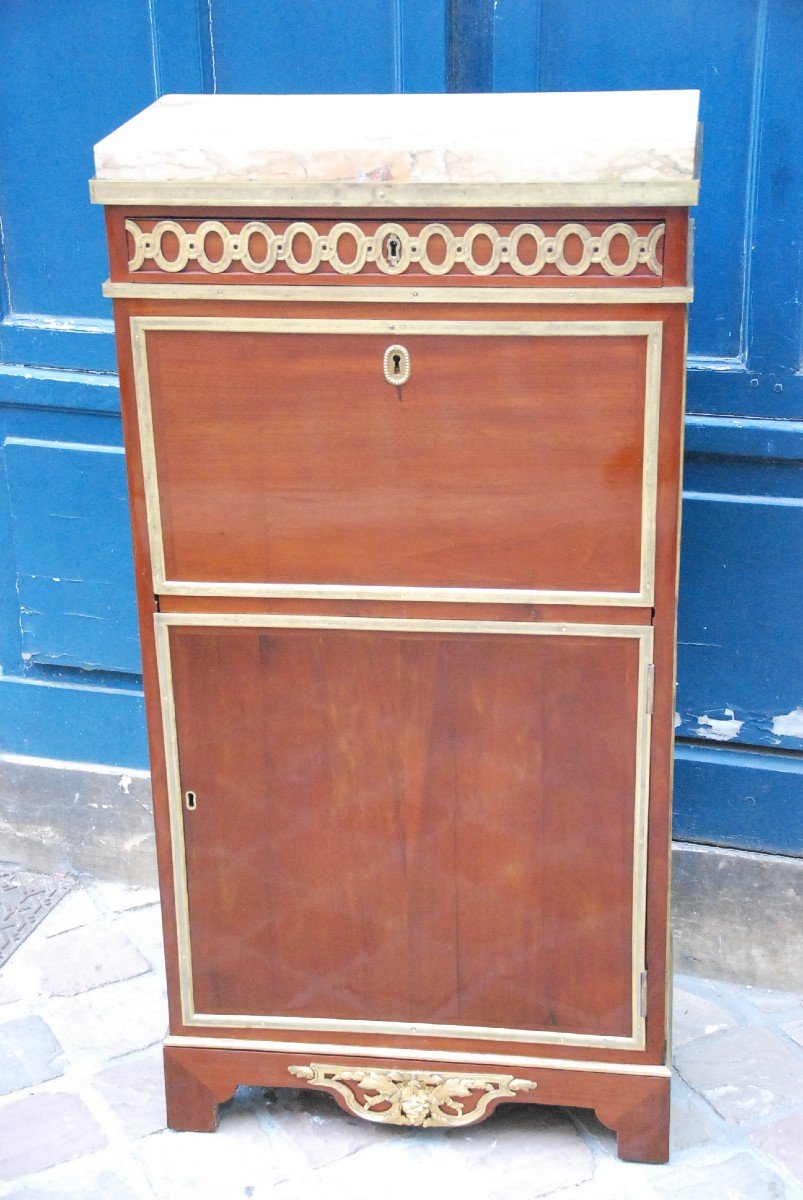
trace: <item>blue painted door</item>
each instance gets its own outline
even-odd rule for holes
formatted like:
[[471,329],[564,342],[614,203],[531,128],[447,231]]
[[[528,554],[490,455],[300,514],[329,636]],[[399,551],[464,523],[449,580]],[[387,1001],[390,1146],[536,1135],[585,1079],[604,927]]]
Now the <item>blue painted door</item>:
[[7,751],[142,766],[145,756],[110,314],[99,289],[106,272],[101,214],[86,199],[93,143],[159,94],[171,91],[571,90],[666,87],[700,88],[705,129],[702,196],[697,214],[696,295],[691,324],[678,668],[676,831],[680,837],[788,852],[803,852],[803,587],[801,307],[803,8],[796,0],[673,0],[649,6],[630,0],[352,0],[256,4],[251,0],[119,0],[111,22],[100,0],[57,0],[49,6],[8,0],[0,8],[0,207],[3,259],[0,287],[0,406],[6,486],[0,488],[0,742]]
[[107,269],[102,212],[88,203],[93,144],[164,92],[439,91],[445,87],[445,10],[441,0],[325,0],[294,4],[245,0],[120,0],[111,8],[98,0],[5,0],[0,6],[0,212],[2,247],[0,282],[0,411],[3,479],[0,488],[0,752],[131,766],[147,766],[124,471],[110,304],[100,296]]
[[680,838],[791,853],[803,853],[803,380],[801,373],[801,243],[803,222],[803,6],[796,0],[676,0],[646,5],[637,0],[497,0],[485,58],[491,60],[494,90],[554,90],[638,88],[699,88],[704,129],[701,201],[696,212],[695,262],[696,292],[690,323],[685,479],[679,617],[675,831]]

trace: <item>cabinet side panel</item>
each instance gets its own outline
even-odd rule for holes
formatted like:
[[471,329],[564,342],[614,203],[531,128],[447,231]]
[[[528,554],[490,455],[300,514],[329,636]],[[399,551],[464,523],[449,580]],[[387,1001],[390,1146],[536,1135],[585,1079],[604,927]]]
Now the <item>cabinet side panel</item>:
[[685,384],[686,311],[664,311],[664,352],[662,362],[661,420],[656,537],[656,589],[654,615],[655,688],[651,739],[649,853],[647,919],[648,1016],[647,1025],[647,1048],[657,1058],[665,1057],[667,1041],[667,988],[674,723],[677,587],[678,574]]
[[[132,533],[132,540],[150,765],[164,941],[170,1023],[172,1028],[179,1027],[181,1014],[173,876],[164,736],[160,703],[160,693],[153,618],[159,602],[153,591],[153,574],[149,543],[138,419],[133,370],[129,317],[131,307],[126,301],[114,301],[115,328],[126,466]],[[119,230],[107,216],[111,258],[118,252]]]

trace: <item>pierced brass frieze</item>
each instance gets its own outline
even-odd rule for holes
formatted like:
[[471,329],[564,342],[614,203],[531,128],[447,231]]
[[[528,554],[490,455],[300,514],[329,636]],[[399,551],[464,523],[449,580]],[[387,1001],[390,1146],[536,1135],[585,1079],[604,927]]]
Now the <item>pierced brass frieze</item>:
[[[519,276],[534,277],[550,266],[566,277],[583,276],[594,263],[611,277],[630,276],[641,263],[655,276],[663,275],[658,249],[666,228],[662,222],[643,235],[627,222],[614,222],[598,233],[577,222],[568,222],[549,234],[535,223],[520,223],[505,233],[482,221],[456,233],[444,223],[432,223],[413,233],[397,222],[384,222],[371,234],[349,221],[340,222],[324,233],[305,221],[295,221],[279,232],[263,221],[250,221],[234,232],[219,220],[205,220],[189,231],[177,220],[160,220],[148,231],[129,218],[124,224],[134,249],[128,265],[131,273],[141,270],[146,261],[168,274],[182,272],[192,260],[206,272],[219,275],[236,262],[253,274],[267,274],[280,264],[296,274],[310,274],[326,263],[339,275],[357,275],[370,263],[387,276],[403,275],[413,264],[432,276],[448,275],[458,263],[475,276],[491,276],[505,263]],[[625,258],[611,256],[614,239],[623,239],[627,247]],[[566,245],[569,238],[579,239],[581,254],[566,256]],[[433,237],[441,252],[435,259],[429,254]],[[477,258],[474,247],[480,238],[486,252]],[[211,234],[215,239],[214,252],[209,254],[207,242]],[[166,235],[175,240],[167,242],[170,257],[162,244]]]
[[429,1072],[329,1066],[317,1062],[304,1066],[289,1066],[289,1073],[302,1080],[335,1091],[345,1099],[348,1109],[357,1116],[375,1122],[407,1126],[452,1127],[471,1124],[483,1118],[490,1103],[535,1089],[536,1083],[506,1075],[480,1074],[444,1074]]

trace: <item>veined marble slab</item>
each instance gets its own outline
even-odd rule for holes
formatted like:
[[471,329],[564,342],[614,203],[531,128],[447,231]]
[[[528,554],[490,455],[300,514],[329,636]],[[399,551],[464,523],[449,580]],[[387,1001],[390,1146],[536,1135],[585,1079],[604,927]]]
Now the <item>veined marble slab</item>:
[[[417,191],[449,185],[476,190],[477,185],[627,185],[668,186],[667,195],[695,182],[698,91],[654,91],[648,92],[385,95],[166,95],[95,146],[98,200],[128,183],[153,184],[166,195],[168,184],[255,185],[320,192],[318,185],[335,185],[352,194],[356,184],[382,199],[381,185]],[[122,185],[104,190],[105,181]]]

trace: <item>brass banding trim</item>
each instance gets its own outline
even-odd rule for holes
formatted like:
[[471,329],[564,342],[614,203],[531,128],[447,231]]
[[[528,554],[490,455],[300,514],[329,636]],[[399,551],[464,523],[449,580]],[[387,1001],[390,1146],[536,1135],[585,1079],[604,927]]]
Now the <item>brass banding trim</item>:
[[[646,1025],[640,1002],[641,975],[645,966],[646,859],[649,788],[650,720],[647,710],[647,685],[653,645],[653,627],[572,623],[534,623],[497,621],[291,615],[176,613],[156,613],[154,620],[164,735],[174,879],[182,1024],[207,1028],[307,1030],[426,1038],[430,1037],[641,1050],[645,1047]],[[635,770],[631,951],[631,1034],[623,1036],[397,1021],[374,1021],[253,1014],[207,1014],[196,1011],[193,990],[189,903],[184,843],[182,793],[169,638],[169,627],[312,629],[508,635],[513,636],[556,636],[637,639],[639,649]]]
[[[473,276],[490,276],[506,265],[514,275],[530,278],[550,268],[563,277],[584,276],[594,264],[607,276],[628,277],[642,264],[652,276],[662,277],[658,248],[665,235],[665,223],[654,223],[647,233],[640,233],[631,222],[613,221],[597,231],[578,221],[563,222],[550,233],[536,222],[520,222],[510,229],[482,221],[457,229],[440,220],[410,230],[403,221],[385,221],[373,231],[356,222],[339,220],[323,231],[306,220],[275,225],[257,218],[243,223],[219,220],[160,219],[146,229],[129,217],[124,224],[133,249],[127,266],[132,275],[143,268],[181,275],[191,261],[203,272],[221,276],[233,265],[253,275],[266,275],[276,269],[303,275],[314,274],[323,263],[339,275],[356,275],[373,266],[384,275],[402,275],[411,269],[432,276],[447,276],[457,265]],[[474,257],[476,239],[487,239],[492,250],[486,262]],[[621,237],[629,250],[623,262],[612,259],[611,244]],[[579,260],[567,260],[565,250],[568,239],[579,239],[582,250]],[[444,258],[435,262],[428,252],[432,238],[445,246]],[[534,258],[522,260],[519,251],[522,241],[535,245]],[[258,258],[251,255],[253,237],[261,237],[265,249]],[[298,258],[294,252],[299,239],[310,248],[306,257]],[[212,258],[206,248],[210,234],[220,245]],[[173,244],[173,252],[166,256],[163,246],[165,234]],[[343,258],[340,252],[342,238],[353,245]]]
[[283,285],[199,283],[180,284],[168,282],[115,282],[106,280],[102,287],[103,295],[113,299],[270,301],[285,302],[323,301],[328,302],[502,304],[689,304],[693,298],[693,289],[689,287],[494,287],[471,286],[451,287],[428,286],[419,288],[399,285],[357,286],[339,283],[331,285]]
[[165,1047],[270,1051],[288,1054],[319,1054],[348,1057],[359,1056],[391,1060],[412,1061],[430,1060],[434,1063],[472,1063],[533,1068],[669,1078],[672,1070],[665,1064],[629,1063],[522,1056],[450,1052],[442,1050],[426,1051],[401,1047],[359,1046],[237,1038],[225,1038],[170,1034],[164,1040]]
[[156,625],[241,627],[318,628],[337,630],[461,633],[488,633],[530,636],[585,636],[619,638],[641,638],[652,633],[652,626],[575,622],[537,622],[488,620],[342,616],[331,615],[236,613],[165,612],[155,614]]
[[285,584],[217,583],[162,580],[158,588],[160,595],[244,598],[337,599],[354,599],[392,602],[408,600],[464,603],[468,602],[524,604],[528,603],[626,607],[643,607],[650,602],[640,593],[598,592],[573,591],[569,592],[536,591],[519,589],[368,586],[328,584],[314,585],[289,583]]
[[[625,606],[651,606],[655,556],[662,322],[614,320],[586,321],[481,321],[234,317],[230,316],[130,316],[133,364],[154,590],[155,594],[269,598],[364,599]],[[510,337],[585,336],[592,337],[645,336],[647,346],[645,380],[640,572],[638,592],[530,589],[421,587],[334,584],[194,581],[168,579],[166,572],[147,356],[147,332],[156,330],[181,331],[288,333],[303,335],[352,334]]]
[[699,179],[661,181],[517,183],[481,182],[459,183],[417,183],[312,181],[288,185],[244,180],[136,180],[92,178],[88,183],[92,203],[115,205],[123,204],[164,206],[201,205],[210,208],[222,205],[307,207],[313,205],[328,209],[345,208],[459,207],[534,208],[618,206],[625,210],[663,205],[686,206],[698,203]]
[[244,1029],[288,1029],[322,1033],[348,1032],[406,1037],[513,1042],[614,1049],[625,1051],[644,1048],[644,1043],[638,1036],[594,1035],[568,1032],[532,1031],[513,1028],[460,1025],[444,1025],[420,1022],[364,1021],[339,1018],[290,1018],[252,1014],[213,1014],[193,1012],[191,1019],[184,1021],[185,1025],[207,1028]]

